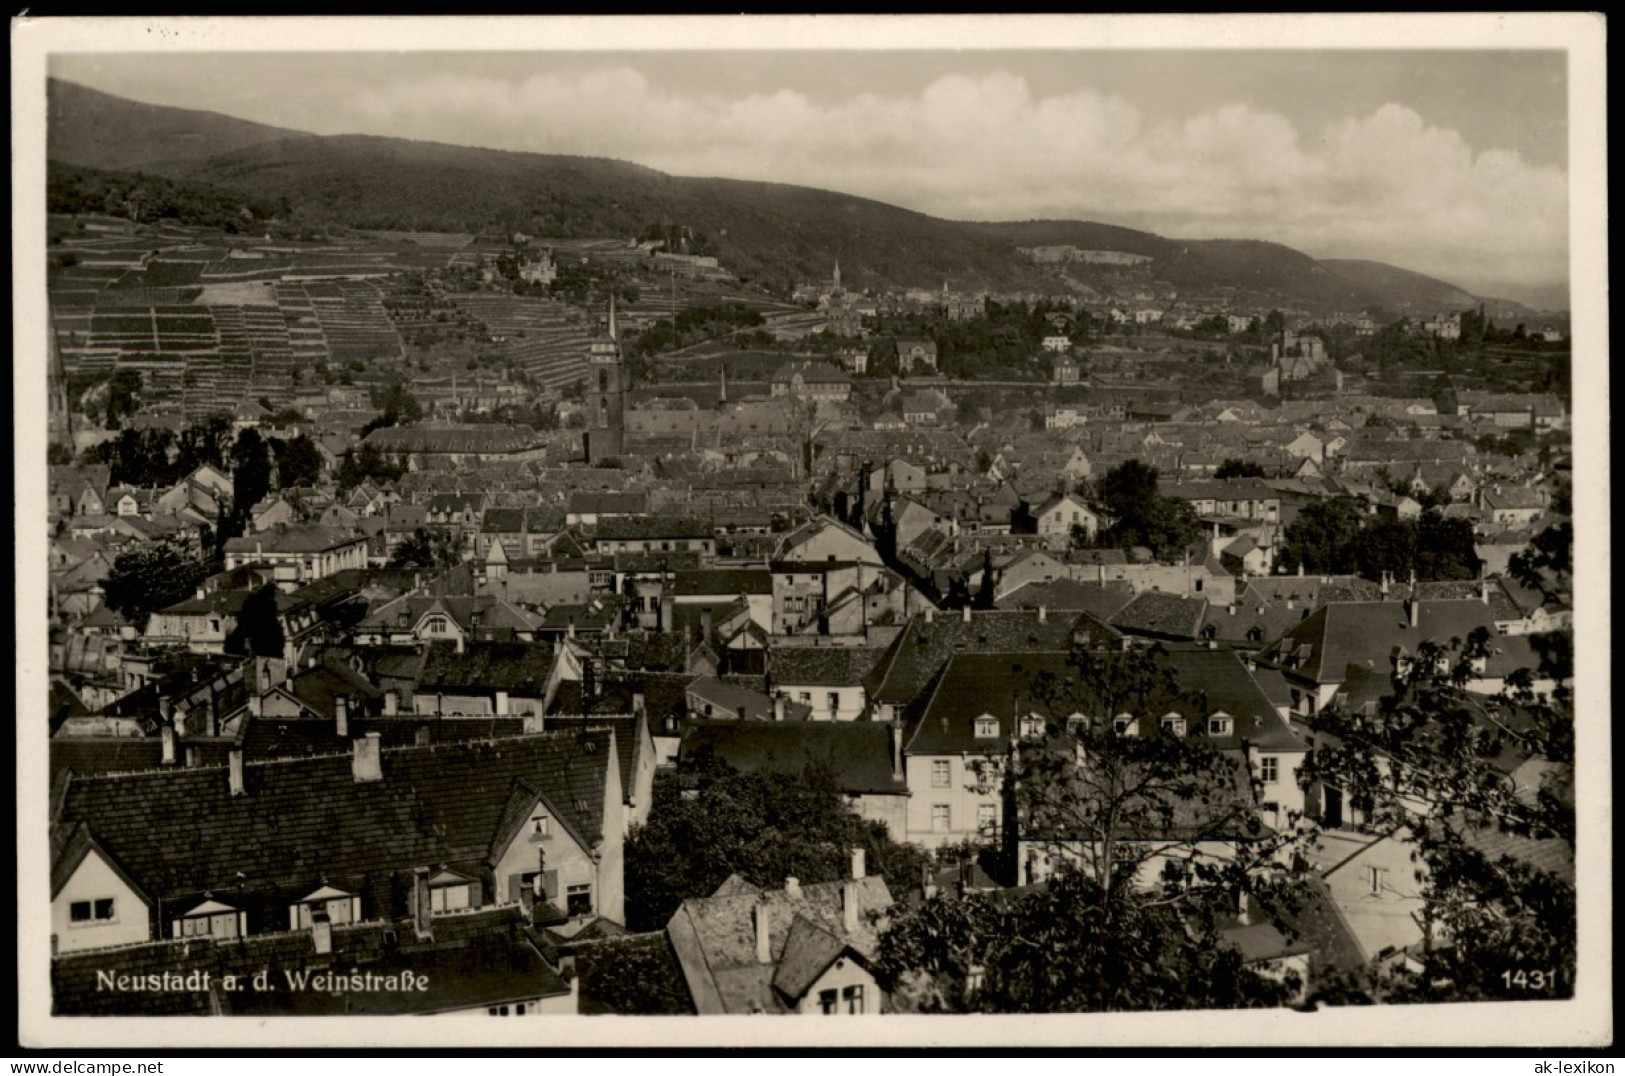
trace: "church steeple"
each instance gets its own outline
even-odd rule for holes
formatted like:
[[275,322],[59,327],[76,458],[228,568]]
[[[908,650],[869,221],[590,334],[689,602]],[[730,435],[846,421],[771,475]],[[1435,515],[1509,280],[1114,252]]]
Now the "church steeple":
[[837,258],[834,265],[832,280],[834,290],[838,292],[842,290],[842,281],[839,263]]
[[719,397],[719,404],[727,404],[727,398],[726,369],[726,364],[725,360],[719,360],[720,368],[720,377],[721,383]]

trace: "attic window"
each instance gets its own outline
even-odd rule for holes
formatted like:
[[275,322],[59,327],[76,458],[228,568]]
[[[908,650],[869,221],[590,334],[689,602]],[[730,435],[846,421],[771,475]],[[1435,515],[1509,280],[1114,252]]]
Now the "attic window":
[[532,840],[545,840],[551,836],[551,817],[545,813],[539,813],[530,818],[530,830],[529,835]]
[[979,739],[997,738],[999,734],[999,727],[997,719],[990,715],[984,714],[975,719],[974,736]]
[[206,900],[191,912],[175,921],[173,928],[173,937],[184,938],[211,936],[219,938],[236,938],[246,932],[245,914],[232,907],[212,900]]
[[1160,728],[1165,732],[1175,736],[1185,736],[1187,729],[1187,724],[1184,717],[1176,713],[1171,712],[1160,719]]
[[1233,718],[1221,710],[1209,716],[1207,723],[1208,735],[1217,737],[1228,736],[1232,734],[1233,728]]
[[1029,715],[1022,718],[1020,724],[1020,735],[1024,738],[1037,738],[1043,734],[1044,724],[1043,719],[1036,715]]
[[330,923],[336,925],[360,921],[360,897],[334,887],[324,885],[308,895],[302,900],[290,906],[290,930],[311,929],[313,913],[324,910]]
[[1137,725],[1133,715],[1126,713],[1121,713],[1113,721],[1113,729],[1117,735],[1126,737],[1136,735]]

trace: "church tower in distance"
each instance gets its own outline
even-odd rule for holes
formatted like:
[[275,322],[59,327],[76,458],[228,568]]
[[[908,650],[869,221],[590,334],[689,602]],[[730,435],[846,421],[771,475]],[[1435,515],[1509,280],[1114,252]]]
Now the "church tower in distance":
[[617,326],[615,297],[612,291],[609,301],[607,334],[592,341],[590,345],[588,383],[586,395],[587,427],[585,438],[586,457],[589,464],[596,464],[607,458],[620,457],[624,450],[625,432],[625,394],[628,388],[628,375],[621,351]]

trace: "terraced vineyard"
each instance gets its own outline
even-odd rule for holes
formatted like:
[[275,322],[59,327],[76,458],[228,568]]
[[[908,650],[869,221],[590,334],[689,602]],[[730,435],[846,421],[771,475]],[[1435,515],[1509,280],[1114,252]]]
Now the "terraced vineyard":
[[456,296],[457,306],[486,327],[487,333],[494,338],[502,355],[546,391],[561,392],[587,375],[587,359],[590,331],[585,314],[578,309],[551,300],[514,296],[477,294]]

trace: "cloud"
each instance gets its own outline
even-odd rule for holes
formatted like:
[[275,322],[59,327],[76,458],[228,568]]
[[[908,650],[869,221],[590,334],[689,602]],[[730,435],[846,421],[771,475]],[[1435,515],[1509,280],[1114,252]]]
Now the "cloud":
[[1473,149],[1456,131],[1431,125],[1417,112],[1396,102],[1311,132],[1253,104],[1216,101],[1208,111],[1152,125],[1130,100],[1085,89],[1036,97],[1023,77],[1008,73],[942,76],[913,96],[860,93],[825,102],[791,90],[734,97],[657,86],[631,66],[611,66],[584,73],[544,73],[520,80],[445,75],[371,84],[328,117],[326,126],[495,148],[616,157],[682,175],[711,175],[795,183],[852,193],[955,219],[1085,218],[1138,224],[1171,236],[1271,238],[1318,256],[1366,257],[1387,261],[1469,286],[1542,286],[1567,279],[1567,180],[1564,170],[1532,165],[1511,152]]

